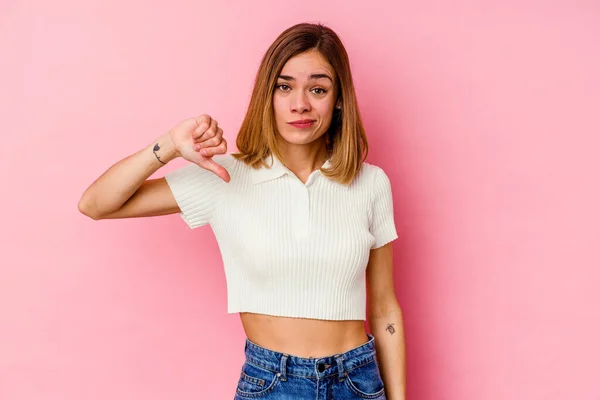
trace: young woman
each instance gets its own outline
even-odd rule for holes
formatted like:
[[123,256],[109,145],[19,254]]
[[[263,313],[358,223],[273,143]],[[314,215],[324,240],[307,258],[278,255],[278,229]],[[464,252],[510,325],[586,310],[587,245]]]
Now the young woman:
[[[145,148],[113,165],[85,191],[79,205],[80,211],[94,219],[140,217],[179,213],[191,229],[210,224],[222,253],[228,290],[228,313],[239,313],[247,338],[244,346],[246,359],[241,369],[235,398],[304,399],[404,399],[404,343],[401,312],[393,287],[391,242],[396,238],[390,180],[381,168],[364,162],[369,147],[359,113],[347,54],[337,34],[321,24],[302,23],[285,30],[268,49],[258,71],[248,110],[237,137],[238,154],[227,154],[226,142],[216,120],[207,115],[185,120]],[[159,179],[148,179],[158,168],[179,156],[191,162]],[[372,334],[366,334],[364,323],[368,314]]]

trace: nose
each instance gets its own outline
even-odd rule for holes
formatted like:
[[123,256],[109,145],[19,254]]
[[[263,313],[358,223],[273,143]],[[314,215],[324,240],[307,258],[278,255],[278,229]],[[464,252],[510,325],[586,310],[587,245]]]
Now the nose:
[[299,91],[296,95],[292,101],[291,108],[292,106],[292,111],[295,111],[299,113],[302,113],[306,111],[310,111],[311,106],[308,98],[304,92],[303,91]]

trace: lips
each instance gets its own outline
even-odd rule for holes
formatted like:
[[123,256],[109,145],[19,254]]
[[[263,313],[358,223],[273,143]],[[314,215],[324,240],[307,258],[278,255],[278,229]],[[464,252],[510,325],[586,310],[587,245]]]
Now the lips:
[[304,120],[300,120],[289,122],[288,124],[298,128],[307,128],[313,125],[315,121],[310,119],[302,119]]

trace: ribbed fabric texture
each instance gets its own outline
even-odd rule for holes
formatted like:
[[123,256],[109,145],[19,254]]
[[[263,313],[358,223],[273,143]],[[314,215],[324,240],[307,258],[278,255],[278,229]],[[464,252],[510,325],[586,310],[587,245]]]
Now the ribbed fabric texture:
[[[311,173],[305,185],[275,157],[269,157],[271,168],[253,169],[228,154],[212,158],[228,170],[231,179],[228,184],[211,172],[191,163],[169,173],[165,177],[181,210],[181,216],[191,229],[208,224],[212,227],[222,255],[227,285],[228,313],[249,312],[279,316],[339,320],[366,320],[366,286],[365,273],[371,249],[380,247],[398,237],[394,223],[392,193],[389,179],[380,167],[365,163],[351,185],[343,185],[327,178],[318,170]],[[328,160],[323,167],[330,165]]]

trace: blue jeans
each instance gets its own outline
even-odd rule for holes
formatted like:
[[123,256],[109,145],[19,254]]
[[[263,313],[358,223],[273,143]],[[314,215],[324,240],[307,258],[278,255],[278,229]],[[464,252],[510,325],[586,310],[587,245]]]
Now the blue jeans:
[[342,353],[318,358],[305,358],[278,352],[264,348],[246,339],[245,350],[246,359],[242,367],[234,400],[253,399],[288,400],[328,400],[371,399],[386,400],[384,386],[378,365],[374,343],[375,338],[367,332],[368,339],[366,343]]

